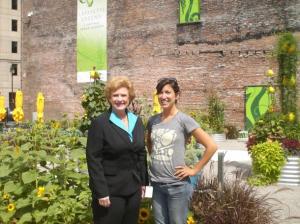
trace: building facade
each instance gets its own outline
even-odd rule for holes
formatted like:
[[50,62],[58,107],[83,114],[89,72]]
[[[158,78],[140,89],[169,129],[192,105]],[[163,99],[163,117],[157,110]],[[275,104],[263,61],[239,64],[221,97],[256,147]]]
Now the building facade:
[[[264,74],[267,69],[271,68],[276,72],[278,67],[276,59],[272,55],[279,33],[283,31],[292,31],[298,39],[300,35],[300,0],[282,1],[256,0],[251,1],[235,0],[209,0],[201,2],[200,21],[187,24],[179,24],[179,0],[154,0],[150,1],[138,0],[108,0],[108,75],[127,75],[135,84],[138,97],[144,97],[151,101],[152,93],[159,78],[167,76],[177,77],[182,90],[179,102],[179,107],[200,110],[206,110],[208,94],[215,91],[222,99],[226,107],[225,113],[226,123],[234,125],[242,130],[245,122],[245,87],[251,86],[267,85],[267,79]],[[45,112],[46,118],[59,118],[62,113],[71,113],[81,112],[80,99],[84,85],[76,83],[76,19],[77,1],[59,0],[28,0],[24,2],[22,13],[23,21],[22,56],[22,79],[25,101],[24,105],[27,118],[31,118],[31,114],[35,109],[36,92],[41,91],[46,95]],[[297,81],[299,87],[299,77]]]
[[0,3],[0,62],[0,89],[1,95],[5,95],[5,103],[7,107],[14,108],[14,98],[16,90],[20,89],[22,88],[21,83],[21,35],[22,31],[21,20],[21,0],[2,0]]

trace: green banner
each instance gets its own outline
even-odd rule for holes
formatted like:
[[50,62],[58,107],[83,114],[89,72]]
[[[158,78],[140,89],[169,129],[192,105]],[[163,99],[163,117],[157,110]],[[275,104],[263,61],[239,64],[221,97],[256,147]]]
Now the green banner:
[[90,71],[94,70],[101,74],[100,79],[106,81],[107,75],[107,0],[78,0],[77,15],[77,82],[90,82],[94,80],[90,78]]
[[179,20],[180,24],[185,23],[195,22],[200,21],[200,8],[201,0],[181,0],[179,1],[180,9],[180,16]]
[[263,115],[267,112],[269,104],[269,99],[268,94],[267,87],[263,86],[253,86],[249,87],[246,87],[246,97],[245,112],[246,114],[245,129],[248,130],[252,128],[257,120]]

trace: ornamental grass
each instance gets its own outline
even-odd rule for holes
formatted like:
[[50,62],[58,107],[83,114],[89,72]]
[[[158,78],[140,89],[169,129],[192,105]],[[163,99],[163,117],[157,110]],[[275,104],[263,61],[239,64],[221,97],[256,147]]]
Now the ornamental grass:
[[252,187],[243,182],[238,178],[232,181],[225,180],[222,190],[219,187],[218,182],[216,177],[212,178],[208,178],[202,177],[196,191],[194,192],[191,204],[191,209],[197,222],[203,224],[256,224],[266,224],[275,223],[276,218],[275,211],[272,207],[267,198],[267,195],[262,196],[258,194],[256,190]]

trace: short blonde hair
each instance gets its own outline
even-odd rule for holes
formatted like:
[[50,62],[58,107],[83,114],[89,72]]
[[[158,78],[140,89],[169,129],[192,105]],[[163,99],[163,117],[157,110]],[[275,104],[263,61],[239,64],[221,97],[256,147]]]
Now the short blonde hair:
[[133,85],[131,81],[125,76],[113,76],[107,83],[105,87],[105,95],[107,100],[109,101],[113,92],[114,92],[120,88],[124,87],[128,89],[129,95],[129,99],[131,103],[134,99],[135,97],[135,93]]

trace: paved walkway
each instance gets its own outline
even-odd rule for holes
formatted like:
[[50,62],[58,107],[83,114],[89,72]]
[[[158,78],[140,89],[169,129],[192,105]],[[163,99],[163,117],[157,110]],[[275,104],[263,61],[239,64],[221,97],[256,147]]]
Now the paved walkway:
[[[217,142],[218,146],[218,151],[213,157],[210,163],[205,166],[204,173],[205,176],[213,176],[217,175],[218,153],[224,153],[224,176],[228,179],[235,178],[237,171],[242,172],[242,178],[246,179],[251,173],[251,158],[247,151],[246,144],[244,141],[232,140],[228,140],[221,142]],[[269,203],[273,206],[274,210],[279,210],[275,213],[278,217],[278,224],[300,224],[300,186],[287,186],[275,184],[274,185],[263,187],[257,187],[258,192],[262,195],[268,194]]]

